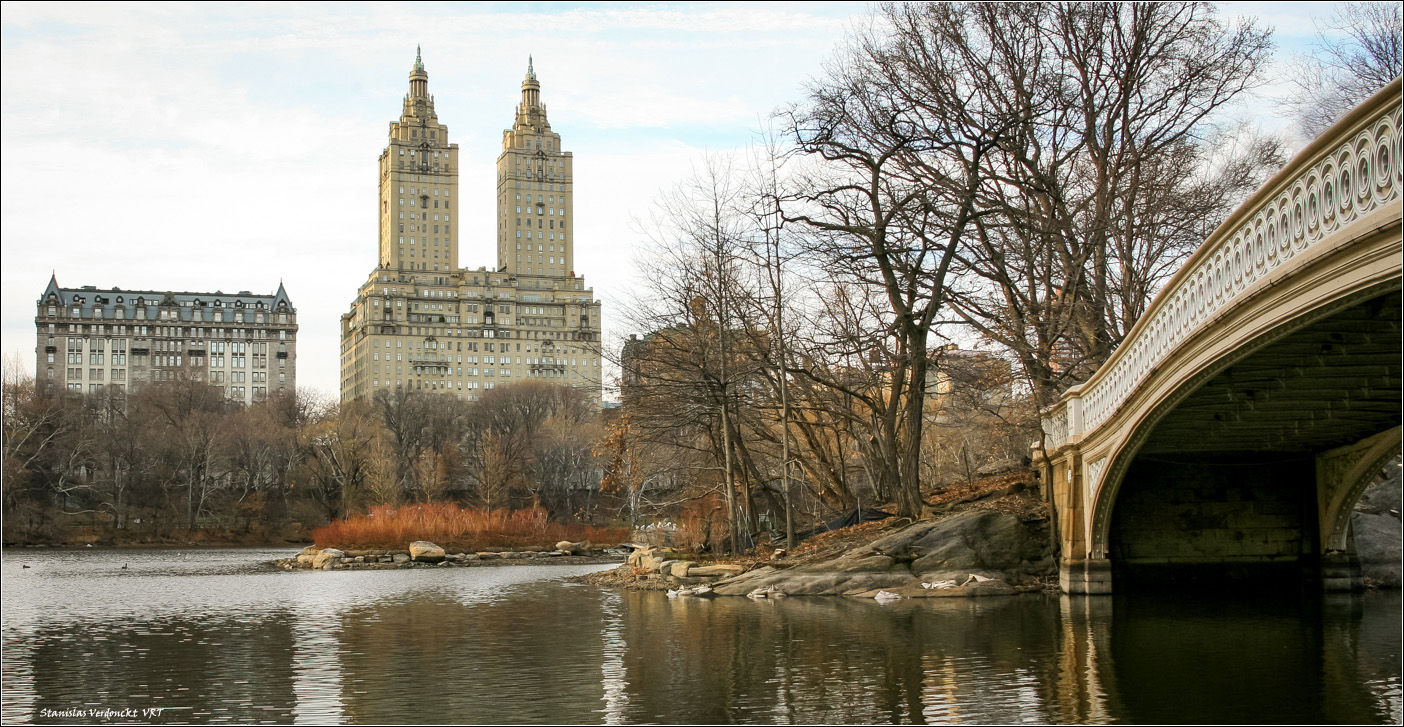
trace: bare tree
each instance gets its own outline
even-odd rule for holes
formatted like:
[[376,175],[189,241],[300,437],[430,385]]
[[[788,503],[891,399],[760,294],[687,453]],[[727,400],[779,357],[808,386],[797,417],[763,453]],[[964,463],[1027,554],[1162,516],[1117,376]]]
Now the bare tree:
[[882,20],[852,43],[829,68],[827,79],[811,87],[809,103],[789,113],[789,130],[799,153],[812,159],[809,173],[800,175],[786,207],[786,220],[809,227],[821,266],[830,279],[869,290],[886,302],[886,309],[861,305],[879,326],[867,352],[851,350],[853,341],[834,340],[834,346],[865,354],[867,363],[881,362],[882,384],[858,389],[844,384],[845,372],[828,372],[821,381],[867,403],[874,416],[872,440],[878,488],[893,495],[903,516],[916,517],[921,511],[919,468],[930,336],[949,300],[952,267],[978,215],[977,195],[985,180],[984,158],[1006,137],[1007,110],[986,104],[975,90],[990,79],[966,72],[990,65],[996,47],[928,42],[933,36],[924,21],[956,24],[963,8],[885,5]]
[[[1036,402],[1044,405],[1107,359],[1164,281],[1203,238],[1282,159],[1278,144],[1215,127],[1215,113],[1260,82],[1270,49],[1268,34],[1248,24],[1228,28],[1217,20],[1212,7],[1202,3],[1119,4],[1051,3],[1025,4],[886,6],[884,11],[918,56],[947,58],[943,67],[928,63],[929,72],[974,82],[926,83],[922,91],[943,97],[932,106],[962,104],[967,113],[955,122],[974,126],[962,135],[999,127],[1004,133],[997,147],[980,160],[986,169],[977,204],[981,210],[960,260],[963,276],[952,307],[969,326],[1015,353],[1033,388]],[[1232,150],[1230,158],[1214,158],[1214,148]]]
[[1351,2],[1337,4],[1330,18],[1316,23],[1316,40],[1312,54],[1297,54],[1291,63],[1288,76],[1296,87],[1296,93],[1284,103],[1298,121],[1301,132],[1309,139],[1319,136],[1340,117],[1400,75],[1404,60],[1404,12],[1396,2]]
[[765,329],[748,315],[755,310],[746,304],[751,282],[741,270],[754,230],[745,212],[748,204],[741,173],[732,157],[709,155],[691,177],[657,201],[648,231],[652,245],[642,262],[651,289],[636,308],[632,324],[649,332],[642,341],[630,342],[624,362],[625,398],[636,431],[672,439],[673,444],[711,451],[729,513],[729,546],[735,551],[756,526],[752,497],[759,470],[747,447],[746,428],[741,419],[743,392],[755,376],[757,367],[752,332]]

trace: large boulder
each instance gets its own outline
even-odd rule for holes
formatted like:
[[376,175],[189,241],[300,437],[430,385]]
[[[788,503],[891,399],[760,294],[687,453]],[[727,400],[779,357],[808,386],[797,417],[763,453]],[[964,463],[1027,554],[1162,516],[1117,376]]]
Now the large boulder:
[[343,551],[333,548],[326,548],[319,551],[314,558],[312,562],[313,568],[320,569],[325,567],[326,565],[339,563],[341,558],[346,557]]
[[423,562],[436,563],[445,560],[446,553],[443,548],[429,541],[415,541],[409,544],[410,559],[417,562]]
[[643,559],[654,556],[657,551],[656,548],[646,546],[633,549],[628,556],[626,564],[630,566],[638,567],[642,567]]
[[555,544],[555,549],[568,555],[583,554],[587,553],[591,548],[591,543],[588,541],[573,542],[569,541],[561,541]]

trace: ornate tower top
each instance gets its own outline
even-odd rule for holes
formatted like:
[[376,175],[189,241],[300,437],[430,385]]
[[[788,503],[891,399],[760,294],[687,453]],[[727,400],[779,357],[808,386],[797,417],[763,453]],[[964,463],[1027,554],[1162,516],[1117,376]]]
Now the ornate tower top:
[[415,62],[409,76],[409,82],[410,90],[404,101],[403,117],[409,117],[424,120],[436,119],[433,102],[433,97],[427,92],[428,76],[423,63],[421,47],[417,46]]
[[415,63],[409,76],[410,84],[410,92],[409,97],[413,99],[428,98],[427,87],[428,75],[423,63],[420,49],[417,47]]
[[550,125],[546,118],[546,107],[540,103],[540,84],[534,70],[533,58],[529,56],[527,72],[522,84],[522,101],[517,110],[517,119],[515,127],[520,130],[531,129],[539,132],[550,130]]

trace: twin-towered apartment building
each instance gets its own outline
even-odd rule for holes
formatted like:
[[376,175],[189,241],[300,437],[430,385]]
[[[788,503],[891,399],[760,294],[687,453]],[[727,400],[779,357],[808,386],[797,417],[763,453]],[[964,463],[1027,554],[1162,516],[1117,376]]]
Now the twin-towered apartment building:
[[368,399],[380,391],[408,390],[438,392],[473,401],[485,390],[522,381],[539,380],[579,387],[597,402],[601,394],[600,305],[574,268],[574,181],[571,154],[562,150],[561,137],[551,129],[530,59],[512,127],[504,132],[502,151],[497,160],[497,261],[493,267],[459,268],[459,152],[445,125],[439,122],[422,60],[416,56],[399,120],[390,124],[388,145],[379,160],[379,261],[342,319],[341,400]]
[[[485,390],[521,381],[540,380],[582,388],[596,402],[601,394],[600,305],[575,269],[574,184],[572,157],[550,125],[530,60],[512,127],[505,131],[497,168],[497,261],[492,267],[460,268],[459,152],[436,113],[424,64],[417,54],[399,120],[390,124],[388,145],[378,161],[378,254],[376,264],[341,321],[340,382],[341,400],[370,399],[379,391],[428,391],[473,401]],[[190,377],[221,388],[229,399],[250,404],[274,393],[295,391],[297,313],[281,284],[273,295],[176,292],[60,287],[53,278],[38,302],[36,376],[41,383],[87,394]]]

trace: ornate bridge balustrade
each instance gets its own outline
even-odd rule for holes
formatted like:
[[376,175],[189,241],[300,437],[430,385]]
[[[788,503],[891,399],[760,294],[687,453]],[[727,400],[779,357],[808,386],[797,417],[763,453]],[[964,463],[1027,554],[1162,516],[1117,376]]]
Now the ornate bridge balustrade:
[[1131,581],[1192,573],[1235,576],[1251,571],[1322,578],[1328,589],[1352,586],[1349,513],[1364,486],[1400,448],[1401,91],[1398,78],[1314,141],[1216,230],[1165,287],[1111,358],[1088,381],[1071,389],[1043,418],[1062,552],[1061,587],[1071,593],[1110,593],[1113,576]]

